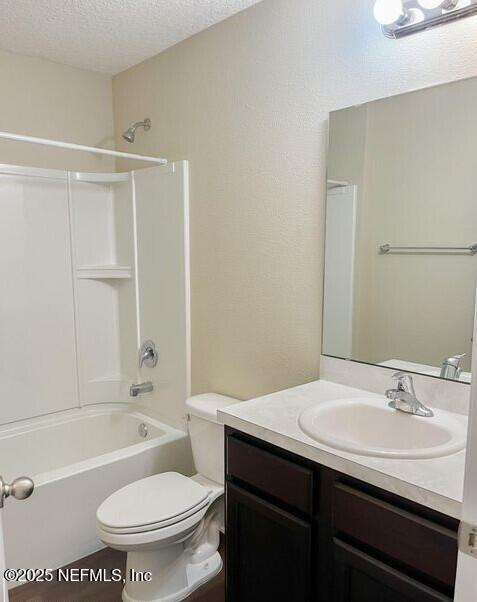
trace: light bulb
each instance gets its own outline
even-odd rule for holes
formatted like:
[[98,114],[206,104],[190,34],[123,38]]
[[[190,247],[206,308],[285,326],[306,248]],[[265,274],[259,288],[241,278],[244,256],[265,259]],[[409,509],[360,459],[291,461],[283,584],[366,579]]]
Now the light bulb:
[[442,0],[418,0],[420,6],[425,9],[428,10],[432,10],[441,7],[443,3]]
[[431,10],[439,8],[444,8],[442,9],[449,10],[455,8],[458,3],[458,0],[418,0],[419,5],[426,10]]
[[388,26],[398,22],[405,16],[405,13],[402,0],[376,0],[374,8],[374,14],[375,18],[381,25]]

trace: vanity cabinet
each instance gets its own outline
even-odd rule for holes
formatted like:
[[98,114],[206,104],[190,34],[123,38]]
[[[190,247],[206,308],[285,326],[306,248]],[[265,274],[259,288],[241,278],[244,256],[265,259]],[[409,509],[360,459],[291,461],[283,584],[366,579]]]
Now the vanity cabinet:
[[452,598],[433,589],[399,571],[354,547],[336,538],[333,543],[333,595],[331,599],[335,602],[407,602],[411,601],[428,602],[449,602]]
[[235,567],[227,571],[227,602],[262,602],[266,600],[289,602],[293,600],[311,600],[312,547],[313,471],[257,446],[243,438],[231,436],[226,438],[227,472],[229,476],[226,489],[227,527],[227,567]]
[[227,602],[303,602],[450,602],[453,596],[457,557],[457,520],[317,464],[227,427],[225,444],[226,464],[226,580]]
[[228,573],[229,589],[228,601],[235,602],[245,600],[252,602],[304,600],[310,600],[311,540],[312,529],[310,524],[235,485],[230,484],[227,489],[228,528],[232,529],[227,550],[229,566],[237,567]]

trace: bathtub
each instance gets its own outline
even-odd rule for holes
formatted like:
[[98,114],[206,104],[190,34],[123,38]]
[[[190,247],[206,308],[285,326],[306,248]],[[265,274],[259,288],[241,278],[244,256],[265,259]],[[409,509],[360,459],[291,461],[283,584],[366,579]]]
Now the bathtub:
[[95,510],[105,498],[124,485],[159,472],[173,470],[189,475],[194,473],[188,435],[120,404],[110,404],[73,410],[0,428],[0,472],[7,481],[22,475],[30,476],[35,481],[35,490],[31,498],[22,502],[9,498],[4,505],[3,516],[7,567],[12,568],[58,568],[104,547],[97,537],[95,530]]

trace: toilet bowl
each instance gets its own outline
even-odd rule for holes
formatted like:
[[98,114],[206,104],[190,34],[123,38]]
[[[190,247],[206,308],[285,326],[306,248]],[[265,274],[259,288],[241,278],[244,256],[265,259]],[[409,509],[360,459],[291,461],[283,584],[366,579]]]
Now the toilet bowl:
[[175,602],[186,599],[193,591],[216,575],[222,569],[222,561],[218,551],[220,534],[224,529],[223,494],[223,427],[217,421],[217,409],[236,403],[236,399],[214,394],[206,394],[187,399],[188,422],[193,455],[198,473],[191,478],[175,472],[161,473],[132,483],[115,492],[102,503],[97,512],[97,533],[102,542],[112,548],[127,552],[127,566],[122,599],[126,602]]

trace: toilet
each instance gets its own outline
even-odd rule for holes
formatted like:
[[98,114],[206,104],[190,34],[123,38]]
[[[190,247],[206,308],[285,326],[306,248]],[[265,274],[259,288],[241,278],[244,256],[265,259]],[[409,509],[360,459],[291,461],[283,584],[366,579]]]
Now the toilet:
[[218,551],[220,532],[224,530],[223,494],[224,490],[224,447],[223,426],[217,422],[217,410],[237,402],[232,398],[216,394],[203,394],[188,399],[186,403],[192,451],[197,473],[191,478],[175,472],[160,473],[132,483],[115,492],[102,503],[97,511],[97,533],[102,542],[111,548],[127,552],[127,572],[122,596],[123,602],[174,602],[185,599],[196,589],[219,573],[223,563]]

